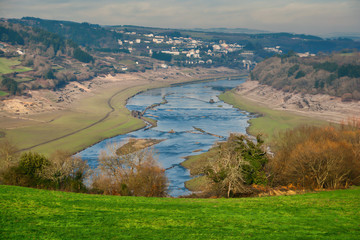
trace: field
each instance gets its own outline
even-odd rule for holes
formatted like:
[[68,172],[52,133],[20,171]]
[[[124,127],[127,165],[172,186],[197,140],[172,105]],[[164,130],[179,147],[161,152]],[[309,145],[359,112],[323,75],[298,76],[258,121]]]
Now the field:
[[221,100],[230,104],[237,108],[253,113],[259,114],[259,117],[250,120],[250,126],[247,131],[252,135],[262,134],[266,142],[270,144],[280,131],[293,128],[302,125],[313,125],[318,126],[328,124],[327,122],[304,116],[298,115],[294,113],[290,113],[285,111],[273,110],[243,98],[239,95],[235,94],[231,90],[219,96]]
[[[16,143],[20,149],[27,150],[31,147],[33,151],[41,152],[47,155],[58,149],[67,150],[71,152],[76,152],[104,139],[135,130],[145,126],[144,121],[130,117],[130,112],[126,109],[125,104],[127,98],[146,88],[146,85],[119,90],[120,88],[104,91],[94,96],[82,99],[77,103],[75,107],[62,113],[59,117],[57,112],[49,113],[38,116],[36,121],[30,124],[26,122],[24,127],[19,127],[22,123],[18,123],[16,128],[4,131],[9,139],[16,139]],[[113,112],[108,104],[108,100],[114,109]]]
[[[3,96],[5,96],[9,94],[3,91],[0,91],[0,97]],[[1,79],[0,78],[0,80],[1,80]]]
[[[100,80],[101,86],[92,88],[91,93],[85,94],[74,102],[66,110],[52,111],[45,111],[27,115],[1,118],[0,125],[0,131],[3,131],[8,139],[16,144],[20,150],[25,151],[30,150],[40,152],[46,155],[49,155],[56,150],[60,149],[75,153],[104,139],[127,133],[143,127],[146,125],[142,120],[132,117],[129,111],[125,106],[127,99],[139,92],[152,88],[168,86],[173,83],[192,81],[222,76],[227,74],[234,75],[238,75],[237,72],[232,73],[227,70],[213,74],[206,70],[200,72],[195,76],[184,76],[181,70],[169,70],[165,72],[161,71],[133,74],[128,74],[120,75],[114,78],[110,77],[106,81]],[[52,96],[50,92],[48,97],[55,105],[57,98]],[[148,120],[155,126],[157,121]],[[164,76],[171,76],[171,78],[164,80]]]
[[302,195],[254,198],[230,199],[182,199],[160,198],[127,197],[92,195],[58,192],[1,185],[0,190],[0,239],[7,239],[246,239],[250,238],[255,239],[357,239],[360,234],[360,188],[306,194]]
[[0,74],[6,74],[14,72],[24,72],[32,70],[31,68],[20,66],[16,66],[20,64],[20,63],[21,62],[16,59],[14,59],[0,58]]

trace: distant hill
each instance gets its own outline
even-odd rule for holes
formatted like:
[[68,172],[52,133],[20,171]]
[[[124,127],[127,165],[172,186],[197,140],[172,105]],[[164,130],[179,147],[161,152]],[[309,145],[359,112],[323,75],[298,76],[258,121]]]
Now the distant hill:
[[294,54],[280,57],[273,57],[258,64],[251,73],[251,79],[259,81],[261,84],[265,84],[284,91],[316,94],[319,93],[328,94],[332,96],[342,97],[343,101],[360,100],[360,52],[352,52],[350,53],[337,53],[326,56],[307,57],[301,58]]
[[24,25],[41,28],[50,32],[57,34],[73,41],[80,45],[84,46],[88,46],[98,48],[113,48],[118,46],[117,40],[122,37],[122,34],[110,31],[107,30],[99,25],[95,24],[85,23],[80,23],[69,21],[47,20],[38,18],[30,17],[25,17],[21,19],[10,19],[7,21],[14,23],[20,23]]
[[252,29],[244,28],[193,28],[195,29],[190,29],[195,31],[210,32],[228,33],[236,33],[253,34],[266,33],[270,33],[269,31]]
[[[153,33],[157,35],[165,35],[175,37],[189,37],[210,42],[226,41],[228,43],[236,43],[244,45],[255,46],[253,50],[257,50],[257,48],[280,46],[283,51],[286,52],[293,50],[297,52],[309,52],[313,53],[324,52],[340,51],[346,48],[355,48],[360,50],[360,42],[347,38],[325,39],[317,36],[300,34],[286,33],[272,33],[261,30],[257,30],[242,28],[218,28],[200,29],[176,29],[138,26],[128,25],[106,26],[101,26],[97,24],[83,23],[79,23],[70,21],[48,20],[31,17],[25,17],[21,19],[8,19],[9,22],[16,23],[41,28],[50,32],[55,33],[67,39],[69,39],[82,46],[93,48],[106,48],[113,49],[119,47],[118,42],[119,39],[129,39],[129,35],[125,36],[117,30],[121,30],[127,32],[134,32],[142,34],[146,34]],[[259,53],[261,55],[266,55]]]

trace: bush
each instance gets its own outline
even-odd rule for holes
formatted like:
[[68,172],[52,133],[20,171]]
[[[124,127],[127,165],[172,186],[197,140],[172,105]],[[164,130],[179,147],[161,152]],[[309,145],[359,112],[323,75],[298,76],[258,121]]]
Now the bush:
[[300,66],[301,65],[297,64],[289,68],[288,73],[288,77],[289,77],[293,76],[295,72],[299,70]]
[[205,165],[196,170],[197,174],[205,175],[211,184],[209,191],[216,195],[230,197],[248,195],[252,193],[251,184],[267,185],[267,178],[265,174],[264,167],[268,160],[266,153],[263,147],[263,142],[259,135],[255,144],[254,142],[244,135],[231,134],[228,140],[225,142],[220,143],[215,147],[216,151],[212,150],[212,155],[210,155]]
[[307,74],[303,71],[302,70],[298,71],[295,77],[295,79],[298,79],[303,77]]
[[165,175],[165,170],[158,166],[157,162],[151,149],[145,149],[134,152],[130,145],[128,151],[122,147],[122,151],[117,153],[120,146],[115,144],[115,145],[108,146],[108,150],[103,152],[102,153],[99,160],[100,164],[100,167],[97,172],[97,175],[93,177],[92,187],[94,192],[115,195],[121,195],[155,197],[162,197],[167,196],[167,179]]
[[4,181],[4,175],[6,175],[8,171],[18,163],[19,159],[18,149],[16,146],[6,139],[5,139],[0,142],[0,184],[5,182]]
[[41,173],[44,167],[50,164],[49,160],[43,155],[37,153],[29,152],[27,153],[23,153],[20,157],[18,164],[10,168],[4,175],[4,183],[7,184],[20,186],[40,188],[43,188],[49,184],[43,177],[42,179]]
[[333,189],[346,187],[352,184],[360,184],[359,176],[360,172],[360,155],[359,151],[360,147],[360,129],[353,124],[354,128],[349,125],[344,125],[340,128],[330,127],[313,127],[305,126],[284,132],[279,138],[276,144],[276,156],[268,164],[271,176],[272,186],[293,184],[301,188],[310,189]]
[[89,172],[89,167],[87,163],[80,158],[72,156],[69,152],[58,150],[51,155],[49,161],[50,163],[43,168],[41,174],[42,177],[50,181],[53,189],[69,191],[74,192],[86,192],[86,188],[84,184],[84,181],[87,176]]
[[75,48],[73,55],[73,57],[81,62],[87,63],[94,62],[94,58],[91,55],[77,47],[78,48]]

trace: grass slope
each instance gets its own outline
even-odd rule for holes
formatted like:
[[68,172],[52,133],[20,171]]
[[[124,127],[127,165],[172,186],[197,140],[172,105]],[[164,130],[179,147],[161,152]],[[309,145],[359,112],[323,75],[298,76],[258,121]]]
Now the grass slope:
[[[111,103],[115,110],[103,121],[93,126],[66,137],[61,137],[65,135],[81,129],[94,123],[106,115],[111,110],[108,104],[109,97],[116,93],[119,89],[108,90],[87,98],[82,99],[73,109],[61,113],[61,116],[52,115],[57,113],[50,113],[45,116],[44,122],[36,123],[22,127],[18,127],[14,129],[3,129],[9,139],[14,140],[20,149],[28,148],[35,145],[57,138],[61,138],[57,140],[32,148],[32,150],[48,155],[58,149],[66,150],[73,153],[81,150],[104,139],[136,130],[145,126],[144,122],[131,116],[129,110],[125,107],[126,99],[134,95],[138,92],[147,89],[148,86],[134,86],[123,90],[112,99]],[[53,118],[54,120],[47,120]]]
[[265,139],[266,143],[271,143],[274,138],[279,132],[284,130],[293,128],[302,125],[311,125],[320,126],[328,123],[327,122],[311,118],[284,111],[275,110],[262,106],[258,105],[258,104],[243,98],[232,91],[228,91],[220,95],[219,98],[223,101],[232,105],[237,108],[253,113],[261,114],[261,116],[250,120],[250,126],[247,131],[252,135],[262,134]]
[[0,59],[0,74],[6,74],[14,72],[24,72],[32,70],[31,68],[20,66],[16,66],[19,65],[22,63],[20,61],[14,58],[13,59],[1,58]]
[[90,195],[40,190],[10,186],[0,186],[0,239],[7,239],[245,239],[249,238],[256,239],[357,239],[360,234],[360,188],[291,196],[233,199],[184,199],[127,197]]
[[[7,96],[9,94],[7,92],[1,91],[0,92],[0,97],[3,96]],[[1,80],[1,79],[0,78],[0,80]]]

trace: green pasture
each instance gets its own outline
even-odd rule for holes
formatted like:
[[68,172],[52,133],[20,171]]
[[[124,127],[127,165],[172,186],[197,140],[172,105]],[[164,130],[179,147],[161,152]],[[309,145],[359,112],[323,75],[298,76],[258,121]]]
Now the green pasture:
[[285,111],[275,110],[265,107],[251,101],[247,100],[236,94],[232,91],[228,91],[220,95],[219,98],[223,101],[232,105],[235,107],[252,113],[261,115],[250,120],[250,125],[247,131],[252,135],[262,134],[266,142],[267,143],[271,143],[274,138],[279,132],[284,130],[293,128],[302,125],[313,125],[318,126],[328,124],[326,121],[324,121],[299,115]]
[[7,96],[8,94],[8,93],[0,90],[0,97],[3,96]]
[[0,74],[6,74],[14,72],[24,72],[32,70],[32,69],[27,67],[19,66],[21,63],[20,61],[14,58],[9,59],[7,58],[0,58]]
[[[52,121],[9,130],[4,130],[9,139],[13,139],[20,149],[26,148],[66,135],[90,125],[100,120],[111,110],[107,103],[111,95],[115,94],[118,89],[103,92],[92,97],[84,99],[73,109],[64,113],[59,117]],[[105,120],[93,126],[66,137],[34,148],[31,150],[43,153],[47,155],[58,149],[67,150],[71,152],[76,152],[81,150],[106,138],[112,137],[121,134],[127,133],[145,126],[145,123],[141,120],[131,117],[130,112],[126,109],[125,104],[126,99],[138,92],[140,87],[135,87],[123,91],[114,97],[111,102],[115,109]]]
[[[75,153],[102,140],[139,129],[146,125],[142,120],[132,117],[129,111],[125,106],[127,99],[139,92],[145,90],[150,87],[149,85],[131,87],[123,90],[119,89],[113,89],[104,91],[93,96],[82,100],[70,110],[61,113],[55,112],[41,115],[36,119],[42,121],[27,121],[20,119],[10,120],[16,122],[16,127],[12,127],[10,122],[3,122],[11,126],[7,129],[0,129],[1,131],[5,132],[8,139],[16,144],[21,149],[26,149],[39,144],[55,139],[57,140],[31,148],[31,150],[48,155],[59,149],[66,150]],[[115,110],[103,121],[85,129],[84,128],[97,122],[103,118],[111,110],[108,104],[109,97],[116,94],[111,101],[111,103]],[[62,137],[69,134],[70,136]]]
[[304,194],[302,195],[253,198],[229,199],[150,198],[140,197],[128,197],[93,195],[69,193],[0,185],[0,239],[7,239],[207,239],[357,239],[360,234],[360,188]]

